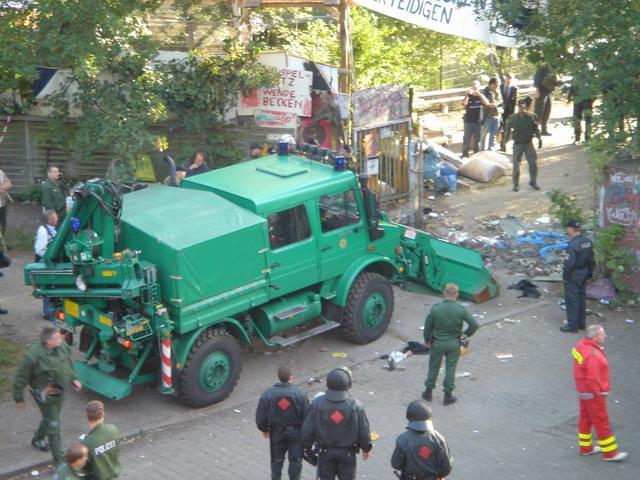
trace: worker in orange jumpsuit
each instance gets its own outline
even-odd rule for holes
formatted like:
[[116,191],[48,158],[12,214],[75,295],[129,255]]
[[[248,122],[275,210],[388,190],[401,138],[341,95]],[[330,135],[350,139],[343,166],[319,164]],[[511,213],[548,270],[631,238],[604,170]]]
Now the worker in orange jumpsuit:
[[[574,375],[579,401],[580,409],[578,422],[580,454],[585,456],[601,452],[605,461],[617,462],[625,459],[628,453],[619,451],[616,439],[613,435],[610,427],[606,404],[606,398],[609,393],[610,387],[608,362],[604,353],[602,345],[606,337],[604,329],[601,325],[589,325],[586,330],[586,336],[578,342],[572,350]],[[595,430],[598,440],[598,446],[594,446],[592,440],[592,426]]]

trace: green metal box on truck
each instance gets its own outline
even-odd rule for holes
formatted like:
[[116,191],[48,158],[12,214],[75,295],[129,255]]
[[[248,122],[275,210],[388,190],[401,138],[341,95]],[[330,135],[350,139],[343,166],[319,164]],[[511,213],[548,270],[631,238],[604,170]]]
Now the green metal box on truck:
[[266,301],[267,283],[265,279],[267,235],[266,220],[212,193],[160,186],[153,186],[125,196],[121,225],[120,241],[124,247],[141,251],[140,257],[156,265],[164,303],[170,308],[177,332],[189,331],[206,316],[217,314],[220,318],[236,312],[233,305],[248,298],[259,303]]

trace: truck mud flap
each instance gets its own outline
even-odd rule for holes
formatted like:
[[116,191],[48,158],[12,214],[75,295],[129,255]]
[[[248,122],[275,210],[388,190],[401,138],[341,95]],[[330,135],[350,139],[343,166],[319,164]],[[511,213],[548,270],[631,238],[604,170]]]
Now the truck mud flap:
[[437,239],[423,232],[414,230],[411,234],[412,238],[402,237],[402,246],[407,258],[407,264],[406,275],[409,279],[423,283],[435,290],[442,291],[447,283],[454,283],[459,286],[460,296],[477,303],[486,301],[496,296],[499,291],[498,284],[485,266],[481,255],[474,250]]
[[102,371],[97,367],[84,362],[75,360],[74,365],[76,374],[83,386],[107,398],[115,400],[119,400],[130,395],[132,391],[132,384],[125,380],[119,379],[108,373]]

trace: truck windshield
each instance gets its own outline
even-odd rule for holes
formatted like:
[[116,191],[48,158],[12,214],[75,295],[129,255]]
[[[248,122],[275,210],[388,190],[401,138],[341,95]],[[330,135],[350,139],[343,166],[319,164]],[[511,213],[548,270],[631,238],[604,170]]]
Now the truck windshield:
[[323,195],[320,199],[319,206],[322,230],[323,232],[327,232],[347,226],[360,223],[360,213],[353,189],[348,191],[334,195]]

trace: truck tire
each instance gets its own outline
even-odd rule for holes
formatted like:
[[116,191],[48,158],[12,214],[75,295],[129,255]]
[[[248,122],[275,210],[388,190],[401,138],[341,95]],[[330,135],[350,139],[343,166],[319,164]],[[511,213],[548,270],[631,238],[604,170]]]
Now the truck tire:
[[202,407],[221,402],[230,395],[236,384],[240,374],[242,363],[241,349],[235,338],[226,333],[208,329],[198,337],[190,351],[184,367],[178,378],[177,385],[177,395],[185,405],[196,408]]
[[351,286],[343,316],[342,325],[343,334],[349,341],[359,344],[369,343],[377,339],[386,331],[392,315],[394,304],[393,290],[387,278],[379,274],[371,272],[364,272],[359,275]]

